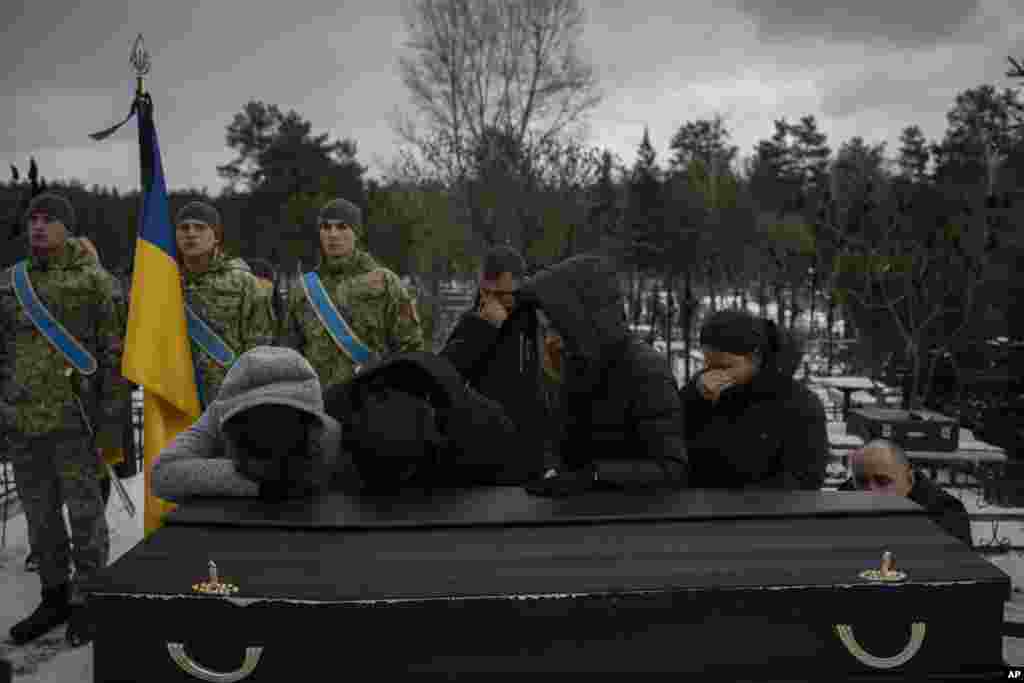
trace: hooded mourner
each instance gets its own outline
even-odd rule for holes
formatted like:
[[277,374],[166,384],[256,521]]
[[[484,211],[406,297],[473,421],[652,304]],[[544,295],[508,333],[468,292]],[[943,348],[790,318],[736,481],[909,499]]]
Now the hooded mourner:
[[817,490],[823,485],[828,449],[826,418],[821,401],[808,389],[793,379],[800,355],[772,323],[741,312],[721,311],[706,323],[700,335],[707,362],[716,354],[733,358],[756,355],[759,367],[752,377],[744,377],[712,399],[702,393],[701,377],[709,372],[723,372],[722,368],[712,367],[699,372],[681,390],[685,434],[690,463],[690,479],[692,487],[737,489],[756,488],[792,490],[800,489]]
[[293,479],[289,483],[306,493],[325,489],[335,473],[341,442],[341,425],[325,413],[320,381],[308,362],[292,349],[264,346],[250,350],[235,363],[225,378],[217,398],[194,424],[179,434],[160,454],[153,467],[152,482],[154,496],[177,502],[193,496],[253,497],[265,494],[266,487],[250,458],[254,440],[271,436],[254,434],[252,430],[263,425],[245,425],[251,429],[232,430],[228,424],[252,411],[275,407],[291,408],[265,427],[271,432],[294,431],[294,438],[285,438],[284,450],[296,444],[289,461]]
[[684,485],[686,478],[686,452],[681,432],[680,407],[675,381],[662,357],[628,332],[616,273],[607,261],[596,255],[583,255],[569,259],[532,277],[520,289],[521,302],[538,306],[562,338],[561,393],[558,409],[561,429],[557,454],[570,471],[593,470],[594,480],[613,486]]

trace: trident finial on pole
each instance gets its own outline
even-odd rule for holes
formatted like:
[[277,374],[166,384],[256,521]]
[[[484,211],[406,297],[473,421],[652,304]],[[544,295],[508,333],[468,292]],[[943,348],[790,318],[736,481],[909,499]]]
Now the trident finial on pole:
[[142,35],[140,32],[134,44],[131,58],[131,62],[136,74],[137,80],[137,95],[144,95],[143,80],[144,76],[149,73],[151,66],[150,54],[145,49]]

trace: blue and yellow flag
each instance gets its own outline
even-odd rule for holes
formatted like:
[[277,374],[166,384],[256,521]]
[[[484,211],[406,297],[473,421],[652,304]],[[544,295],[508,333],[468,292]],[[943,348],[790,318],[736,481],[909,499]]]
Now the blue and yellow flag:
[[141,166],[141,186],[142,198],[122,367],[123,376],[144,388],[144,481],[145,485],[144,532],[146,536],[161,526],[163,516],[174,508],[173,504],[153,496],[151,486],[152,466],[158,454],[180,432],[192,424],[200,416],[200,412],[191,348],[187,332],[183,291],[176,256],[175,232],[170,217],[167,192],[154,122],[152,102],[148,95],[142,94],[136,100],[135,109],[138,119]]

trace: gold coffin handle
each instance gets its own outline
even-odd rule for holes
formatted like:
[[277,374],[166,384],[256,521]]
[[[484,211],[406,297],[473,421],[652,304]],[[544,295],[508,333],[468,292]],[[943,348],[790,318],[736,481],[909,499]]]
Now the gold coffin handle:
[[915,656],[922,646],[926,631],[926,625],[922,622],[912,622],[910,640],[901,652],[891,657],[878,657],[867,652],[859,643],[854,636],[852,626],[843,624],[835,625],[836,633],[847,649],[857,660],[870,667],[878,669],[888,669],[903,665]]
[[264,647],[246,647],[245,656],[241,669],[231,672],[222,673],[207,669],[198,664],[186,654],[183,643],[174,643],[168,642],[166,646],[171,658],[182,670],[196,678],[211,683],[235,683],[244,679],[251,675],[258,663]]

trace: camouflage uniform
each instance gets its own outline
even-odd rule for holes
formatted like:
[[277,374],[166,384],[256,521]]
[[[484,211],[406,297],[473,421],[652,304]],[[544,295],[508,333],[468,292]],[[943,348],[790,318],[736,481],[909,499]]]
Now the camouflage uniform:
[[[20,444],[11,453],[16,485],[25,510],[31,547],[39,555],[39,572],[44,592],[69,582],[71,551],[62,513],[63,504],[67,504],[71,523],[76,584],[87,580],[108,562],[109,535],[100,493],[100,464],[88,426],[92,426],[99,435],[120,431],[122,423],[120,392],[128,387],[119,374],[122,339],[113,280],[76,240],[70,239],[61,255],[50,261],[31,257],[27,270],[36,294],[57,320],[98,359],[99,368],[91,378],[78,374],[37,330],[19,305],[13,289],[11,268],[2,273],[0,283],[0,406],[7,403],[8,428]],[[87,414],[90,425],[86,425],[76,394]],[[83,599],[72,589],[72,603]]]
[[[231,349],[237,357],[257,346],[272,344],[274,336],[274,326],[270,310],[270,302],[246,263],[241,259],[232,259],[219,254],[213,256],[207,270],[201,273],[192,273],[182,268],[184,293],[190,307]],[[193,341],[191,345],[193,357],[197,363],[202,381],[200,391],[205,406],[215,399],[228,368],[223,367],[208,355]]]
[[[123,429],[121,434],[115,433],[112,427],[97,434],[97,447],[102,450],[101,456],[106,463],[112,466],[125,462],[125,455]],[[111,274],[114,308],[120,337],[123,337],[126,332],[128,308],[121,281]],[[125,383],[118,383],[115,393],[119,399],[126,403],[121,414],[130,424],[131,414],[131,391],[134,387]],[[108,470],[104,467],[100,468],[100,481],[104,505],[109,497],[111,484]],[[97,256],[87,249],[90,257],[96,256],[93,260],[95,265],[106,272]]]
[[[350,256],[325,258],[317,270],[325,291],[358,339],[377,355],[426,350],[423,335],[413,299],[394,272],[377,264],[371,255],[356,248]],[[290,291],[288,308],[280,345],[291,347],[304,355],[318,373],[323,388],[350,380],[355,375],[355,364],[336,344],[307,300],[301,284],[297,283]]]

